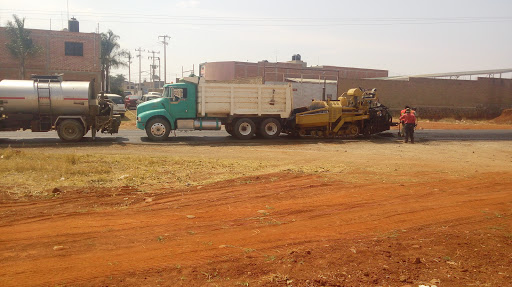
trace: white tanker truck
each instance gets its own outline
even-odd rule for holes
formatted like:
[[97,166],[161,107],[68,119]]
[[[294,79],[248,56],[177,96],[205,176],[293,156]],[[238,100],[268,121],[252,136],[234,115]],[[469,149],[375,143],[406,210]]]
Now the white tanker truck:
[[61,140],[75,142],[81,140],[90,129],[94,140],[97,131],[110,134],[117,133],[121,122],[119,115],[113,115],[113,106],[111,102],[95,92],[93,82],[79,81],[62,81],[61,76],[35,76],[30,80],[0,80],[0,131],[32,130],[34,132],[46,132],[52,130],[56,130]]

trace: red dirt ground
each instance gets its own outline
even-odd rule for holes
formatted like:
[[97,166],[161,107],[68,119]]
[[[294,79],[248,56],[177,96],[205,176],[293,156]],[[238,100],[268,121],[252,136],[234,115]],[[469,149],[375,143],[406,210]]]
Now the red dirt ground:
[[456,121],[452,122],[420,120],[418,123],[418,129],[462,129],[467,130],[472,129],[476,130],[505,129],[512,129],[512,109],[505,109],[500,116],[492,120],[488,121]]
[[127,188],[105,189],[55,190],[54,196],[46,198],[10,199],[5,193],[0,202],[0,280],[3,286],[324,286],[489,286],[509,286],[512,279],[512,211],[512,172],[488,172],[462,179],[439,175],[438,181],[422,180],[420,175],[410,174],[417,182],[393,183],[351,183],[319,176],[282,173],[255,177],[180,190],[162,189],[150,194]]
[[434,129],[441,130],[439,129],[448,130],[482,130],[505,129],[512,129],[512,124],[507,124],[504,122],[497,122],[497,119],[487,122],[478,122],[474,123],[470,122],[439,122],[425,121],[419,120],[417,129]]
[[498,117],[492,121],[498,124],[512,124],[512,109],[505,109],[507,110],[503,110],[502,114]]

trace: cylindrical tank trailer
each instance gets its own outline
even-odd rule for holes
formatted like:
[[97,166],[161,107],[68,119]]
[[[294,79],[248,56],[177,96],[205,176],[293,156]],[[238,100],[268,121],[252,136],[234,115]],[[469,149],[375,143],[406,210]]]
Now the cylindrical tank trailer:
[[0,99],[4,99],[4,113],[25,113],[37,115],[41,112],[41,106],[51,101],[51,112],[54,114],[79,115],[89,114],[89,105],[96,105],[96,99],[93,94],[88,94],[92,90],[89,82],[73,82],[69,81],[63,82],[49,82],[43,83],[30,80],[2,80],[0,83]]
[[1,80],[0,85],[0,131],[30,130],[38,132],[57,130],[59,137],[65,141],[79,141],[91,129],[93,138],[98,130],[104,133],[117,133],[120,123],[120,117],[112,115],[112,103],[101,96],[97,97],[94,88],[93,82],[77,81],[64,81],[58,76],[35,77],[31,80]]

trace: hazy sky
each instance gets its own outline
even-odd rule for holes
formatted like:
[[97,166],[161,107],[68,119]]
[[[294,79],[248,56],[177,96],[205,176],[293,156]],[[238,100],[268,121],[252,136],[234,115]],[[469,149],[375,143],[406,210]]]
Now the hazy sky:
[[[181,77],[182,68],[189,71],[194,64],[197,73],[198,63],[218,61],[287,61],[298,52],[309,65],[324,65],[384,69],[389,70],[391,75],[403,75],[508,68],[512,68],[512,0],[452,0],[433,0],[423,1],[405,0],[345,1],[259,0],[255,1],[229,0],[104,1],[53,0],[41,1],[18,0],[14,1],[0,0],[0,22],[3,27],[13,14],[26,18],[26,28],[49,29],[59,30],[67,26],[67,15],[76,17],[80,24],[80,32],[106,32],[109,28],[120,37],[120,46],[135,55],[135,49],[140,47],[147,51],[160,51],[163,79],[163,46],[159,41],[158,35],[171,35],[167,52],[167,78]],[[150,53],[142,52],[142,77],[149,80]],[[139,66],[138,58],[133,58],[131,80],[137,82]],[[123,73],[128,77],[127,69],[121,69],[113,73]]]

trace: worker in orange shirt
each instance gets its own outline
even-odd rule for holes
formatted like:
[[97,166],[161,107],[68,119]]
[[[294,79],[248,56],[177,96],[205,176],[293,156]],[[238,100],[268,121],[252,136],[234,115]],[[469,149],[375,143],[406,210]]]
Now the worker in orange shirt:
[[403,116],[406,112],[407,109],[411,109],[410,108],[407,104],[403,110],[401,110],[400,115],[401,116]]
[[414,129],[416,126],[416,116],[412,113],[410,108],[406,108],[405,114],[400,117],[400,121],[404,123],[405,134],[405,138],[404,142],[407,143],[409,138],[410,138],[412,145],[414,142]]
[[[405,125],[403,121],[401,119],[400,121],[399,132],[399,136],[402,137],[404,136],[405,132]],[[401,118],[404,114],[405,115],[407,109],[411,109],[410,108],[407,104],[404,109],[400,111],[400,116]]]

